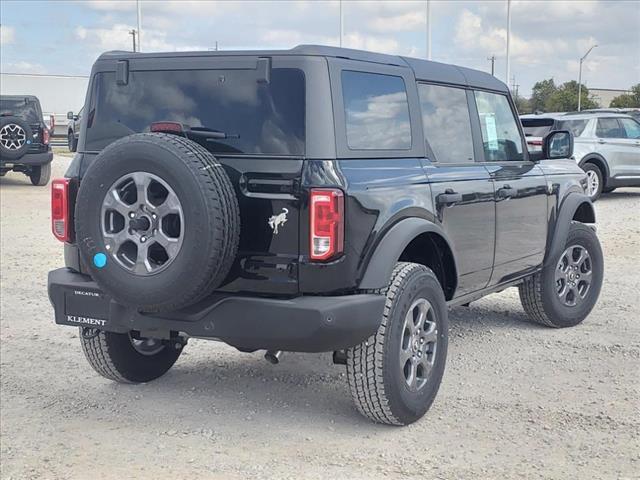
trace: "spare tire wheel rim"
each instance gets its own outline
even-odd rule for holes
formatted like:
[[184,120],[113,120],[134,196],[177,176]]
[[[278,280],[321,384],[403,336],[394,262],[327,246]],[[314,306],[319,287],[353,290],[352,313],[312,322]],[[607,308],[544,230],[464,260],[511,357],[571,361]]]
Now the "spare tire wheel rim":
[[166,269],[175,259],[181,250],[184,234],[184,217],[180,200],[170,185],[160,177],[151,173],[138,171],[125,174],[113,183],[108,190],[102,203],[100,223],[105,248],[110,256],[124,269],[138,276],[147,276],[156,274]]
[[26,132],[21,126],[13,123],[9,123],[0,129],[0,143],[5,149],[15,151],[21,149],[26,142]]

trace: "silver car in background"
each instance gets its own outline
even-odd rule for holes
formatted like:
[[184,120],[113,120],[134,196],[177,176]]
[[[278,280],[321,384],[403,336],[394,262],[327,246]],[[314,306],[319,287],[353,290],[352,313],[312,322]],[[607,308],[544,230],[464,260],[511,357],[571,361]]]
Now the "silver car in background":
[[592,200],[596,200],[603,192],[607,193],[618,187],[640,187],[640,123],[630,115],[608,112],[578,112],[565,114],[560,113],[527,115],[520,116],[530,152],[539,151],[542,138],[552,130],[570,130],[574,135],[574,158],[588,176],[588,193]]

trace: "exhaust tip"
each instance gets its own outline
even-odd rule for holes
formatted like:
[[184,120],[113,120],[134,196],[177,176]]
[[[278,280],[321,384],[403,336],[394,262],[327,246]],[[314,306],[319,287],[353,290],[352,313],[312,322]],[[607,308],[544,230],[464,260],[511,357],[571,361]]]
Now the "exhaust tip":
[[280,358],[282,354],[282,351],[278,350],[277,351],[269,350],[265,353],[264,357],[268,362],[274,365],[278,364],[280,362]]

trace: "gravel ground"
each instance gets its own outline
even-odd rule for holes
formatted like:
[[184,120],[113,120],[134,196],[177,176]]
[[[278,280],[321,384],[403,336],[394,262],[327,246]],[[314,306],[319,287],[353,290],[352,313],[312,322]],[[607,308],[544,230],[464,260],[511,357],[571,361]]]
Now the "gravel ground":
[[[0,180],[1,220],[1,423],[1,477],[8,479],[51,478],[208,478],[231,479],[260,478],[459,478],[640,478],[640,190],[622,189],[596,202],[600,235],[606,258],[604,287],[597,307],[582,325],[572,329],[552,330],[527,323],[514,288],[450,312],[450,348],[447,370],[436,403],[423,420],[404,429],[375,425],[360,417],[350,400],[343,367],[331,365],[331,354],[285,354],[280,366],[269,365],[259,352],[249,356],[219,343],[192,340],[171,372],[154,383],[132,386],[115,384],[97,376],[84,360],[75,328],[56,326],[46,292],[46,272],[63,264],[62,249],[49,232],[49,187],[32,187],[23,175],[9,174]],[[70,160],[57,156],[53,173],[60,177]]]

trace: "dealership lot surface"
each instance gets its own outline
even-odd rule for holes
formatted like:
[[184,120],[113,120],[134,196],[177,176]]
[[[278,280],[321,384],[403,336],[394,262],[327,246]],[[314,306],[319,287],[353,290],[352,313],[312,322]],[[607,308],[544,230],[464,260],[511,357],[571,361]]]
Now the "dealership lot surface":
[[[356,412],[348,393],[343,367],[331,365],[331,355],[285,354],[280,365],[269,365],[258,352],[250,356],[218,343],[192,340],[174,368],[161,379],[146,385],[128,386],[111,383],[94,373],[83,358],[75,328],[55,326],[46,292],[46,271],[63,265],[62,248],[49,232],[49,187],[33,187],[22,174],[9,174],[0,180],[1,283],[0,376],[1,478],[53,478],[411,478],[638,478],[640,467],[640,189],[621,189],[597,201],[598,230],[605,254],[605,282],[598,306],[582,325],[572,329],[552,330],[527,323],[514,288],[473,303],[470,307],[450,310],[451,335],[448,365],[439,396],[424,420],[401,429],[371,424]],[[63,173],[70,159],[58,155],[54,161],[54,177]]]

